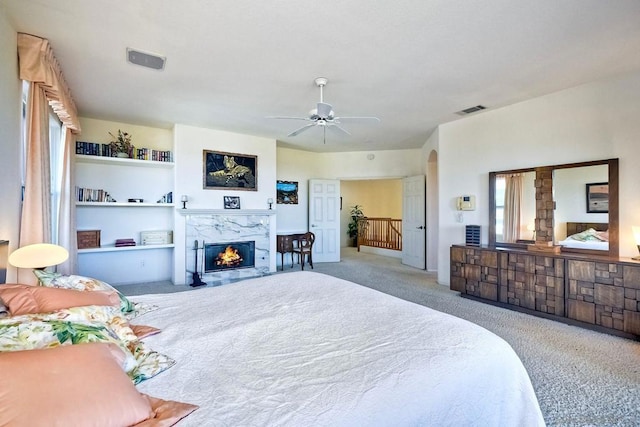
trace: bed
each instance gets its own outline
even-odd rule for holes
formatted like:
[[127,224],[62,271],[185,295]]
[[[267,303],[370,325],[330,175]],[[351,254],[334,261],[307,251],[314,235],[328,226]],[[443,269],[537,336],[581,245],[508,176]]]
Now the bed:
[[178,426],[374,426],[457,425],[542,426],[544,421],[528,375],[517,355],[505,341],[475,324],[350,282],[313,272],[291,272],[243,281],[227,285],[171,294],[154,294],[131,297],[137,304],[159,307],[136,318],[134,322],[159,328],[162,332],[144,339],[146,345],[173,358],[176,364],[136,386],[141,392],[163,399],[182,400],[200,407],[181,421]]
[[608,234],[609,223],[595,223],[573,222],[566,222],[567,236],[564,240],[558,242],[558,244],[565,248],[578,249],[585,249],[602,250],[606,251],[609,249]]

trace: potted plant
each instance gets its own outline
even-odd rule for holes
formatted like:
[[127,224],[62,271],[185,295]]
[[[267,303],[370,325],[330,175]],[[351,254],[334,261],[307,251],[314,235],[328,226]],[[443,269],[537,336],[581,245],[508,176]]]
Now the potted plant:
[[350,209],[351,220],[348,225],[347,232],[348,235],[351,240],[350,245],[351,247],[357,246],[358,227],[358,223],[360,219],[364,218],[364,214],[360,205],[355,205]]
[[111,153],[112,156],[119,157],[129,158],[131,157],[133,145],[132,146],[131,140],[132,136],[126,132],[122,132],[119,128],[117,136],[109,132],[109,133],[113,139],[110,143]]

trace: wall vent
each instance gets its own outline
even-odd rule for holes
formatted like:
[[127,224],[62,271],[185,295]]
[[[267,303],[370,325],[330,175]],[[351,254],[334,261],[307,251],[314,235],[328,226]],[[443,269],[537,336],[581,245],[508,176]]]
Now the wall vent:
[[472,114],[472,113],[486,109],[486,107],[481,105],[477,105],[477,106],[470,107],[457,112],[455,114],[461,115],[465,115]]
[[127,61],[134,64],[157,70],[163,70],[166,62],[166,58],[161,56],[149,53],[142,52],[138,50],[127,48]]

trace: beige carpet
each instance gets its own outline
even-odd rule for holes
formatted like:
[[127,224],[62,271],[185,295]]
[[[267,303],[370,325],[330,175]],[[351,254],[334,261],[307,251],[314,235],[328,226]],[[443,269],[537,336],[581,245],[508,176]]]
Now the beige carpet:
[[[396,259],[358,252],[353,248],[343,248],[341,263],[316,263],[314,271],[349,280],[374,289],[469,320],[499,335],[511,345],[520,357],[530,376],[548,426],[640,426],[640,342],[625,339],[465,299],[436,282],[434,274],[404,266]],[[141,285],[121,287],[126,294],[183,290],[191,288],[162,284]],[[285,272],[292,270],[285,265]]]

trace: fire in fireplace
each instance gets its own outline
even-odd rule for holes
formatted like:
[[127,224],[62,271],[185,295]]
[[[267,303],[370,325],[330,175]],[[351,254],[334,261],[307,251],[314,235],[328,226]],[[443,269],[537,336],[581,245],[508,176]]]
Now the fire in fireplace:
[[213,272],[222,270],[226,270],[242,268],[250,268],[255,266],[255,241],[245,241],[243,242],[233,242],[206,244],[204,246],[204,251],[205,273]]

